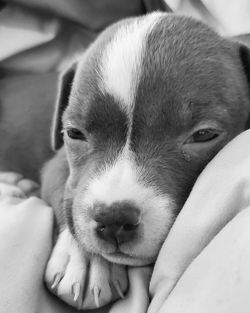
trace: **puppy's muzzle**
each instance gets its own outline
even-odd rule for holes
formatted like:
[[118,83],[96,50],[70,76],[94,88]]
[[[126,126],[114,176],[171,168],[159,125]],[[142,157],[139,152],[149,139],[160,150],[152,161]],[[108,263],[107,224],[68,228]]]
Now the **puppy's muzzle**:
[[129,202],[124,201],[122,202],[116,202],[108,206],[103,203],[94,204],[92,218],[96,222],[95,231],[98,238],[118,247],[120,245],[127,242],[131,241],[136,237],[140,222],[140,211],[134,204]]

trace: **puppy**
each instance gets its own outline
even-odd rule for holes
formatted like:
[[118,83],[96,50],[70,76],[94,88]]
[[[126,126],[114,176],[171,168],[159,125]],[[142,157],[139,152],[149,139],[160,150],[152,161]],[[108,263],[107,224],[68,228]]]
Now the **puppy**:
[[[202,23],[191,18],[157,12],[142,17],[127,19],[106,29],[89,48],[63,75],[54,119],[53,142],[57,155],[44,167],[42,195],[55,209],[58,232],[56,244],[48,264],[46,275],[47,284],[67,302],[84,308],[103,305],[123,294],[127,287],[125,265],[140,266],[153,263],[178,213],[181,209],[197,177],[204,167],[225,144],[248,127],[250,108],[249,88],[250,52],[244,45],[221,37]],[[88,273],[88,287],[84,286]]]

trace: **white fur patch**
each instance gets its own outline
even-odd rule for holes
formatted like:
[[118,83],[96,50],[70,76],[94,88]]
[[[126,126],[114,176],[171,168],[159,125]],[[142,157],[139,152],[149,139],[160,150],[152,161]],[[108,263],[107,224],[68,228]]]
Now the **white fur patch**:
[[[174,205],[171,198],[162,194],[154,187],[144,185],[143,182],[139,181],[140,171],[133,162],[132,152],[130,156],[125,148],[124,152],[113,166],[104,170],[101,174],[90,181],[87,191],[84,197],[84,206],[89,207],[93,206],[97,202],[103,203],[108,206],[117,201],[132,201],[140,210],[141,214],[141,218],[140,222],[142,231],[141,235],[136,242],[131,241],[120,247],[121,251],[137,258],[142,257],[148,260],[152,261],[159,249],[159,246],[165,238],[173,221],[173,215]],[[137,264],[144,264],[141,261]]]
[[141,65],[144,53],[145,43],[146,36],[152,29],[162,15],[162,13],[156,12],[143,18],[137,19],[135,21],[122,26],[116,33],[112,41],[107,45],[102,58],[101,66],[102,86],[100,86],[103,92],[107,92],[115,97],[127,112],[131,112],[131,108],[133,105],[136,89],[141,73]]
[[90,204],[97,202],[105,203],[108,206],[117,201],[132,201],[137,204],[140,209],[146,206],[145,199],[149,200],[151,205],[156,204],[160,199],[156,194],[152,187],[148,187],[144,186],[138,182],[138,175],[137,170],[132,161],[126,158],[122,157],[115,163],[115,165],[103,171],[103,173],[96,177],[90,182],[87,194],[88,194],[84,200]]

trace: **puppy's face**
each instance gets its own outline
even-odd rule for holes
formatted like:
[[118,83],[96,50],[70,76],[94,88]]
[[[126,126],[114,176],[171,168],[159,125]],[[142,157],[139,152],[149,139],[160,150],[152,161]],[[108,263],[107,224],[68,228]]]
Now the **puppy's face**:
[[88,251],[99,254],[113,262],[135,265],[149,264],[153,262],[176,216],[181,208],[201,170],[224,145],[245,128],[249,106],[248,89],[238,46],[220,37],[200,23],[190,19],[173,15],[155,13],[144,17],[128,20],[111,27],[94,43],[80,60],[75,73],[68,103],[63,115],[63,138],[69,164],[70,172],[66,190],[66,208],[69,224],[80,244]]

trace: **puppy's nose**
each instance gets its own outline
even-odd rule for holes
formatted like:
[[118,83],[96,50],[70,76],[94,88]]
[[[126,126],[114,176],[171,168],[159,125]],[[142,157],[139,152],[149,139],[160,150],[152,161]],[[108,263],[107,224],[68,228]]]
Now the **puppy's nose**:
[[96,222],[96,233],[99,238],[115,245],[123,243],[130,241],[135,238],[139,224],[139,219],[140,211],[136,206],[129,202],[116,202],[109,206],[99,203],[94,207],[94,211],[93,218]]

